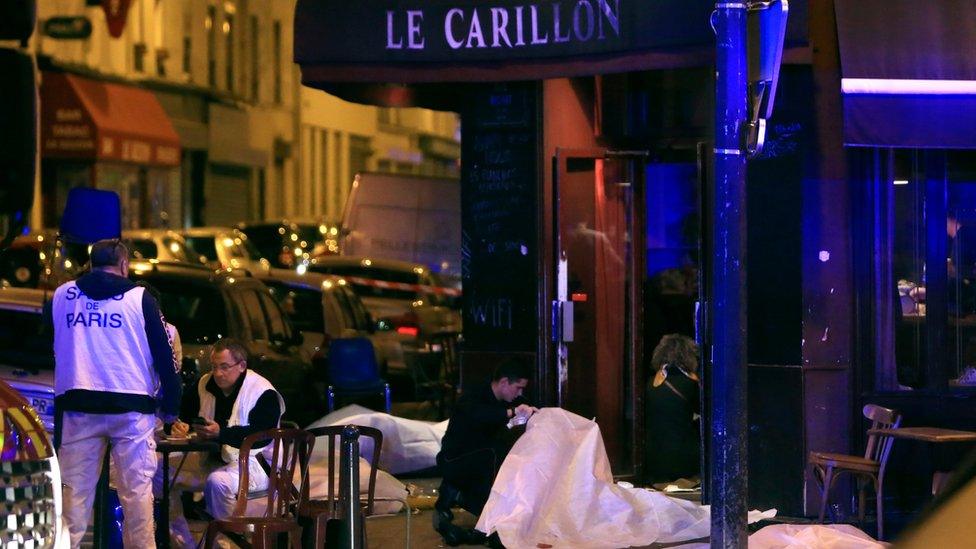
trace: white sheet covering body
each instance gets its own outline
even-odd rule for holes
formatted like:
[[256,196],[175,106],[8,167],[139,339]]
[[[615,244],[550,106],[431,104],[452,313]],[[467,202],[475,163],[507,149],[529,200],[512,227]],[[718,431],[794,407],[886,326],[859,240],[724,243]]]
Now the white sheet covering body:
[[[557,548],[577,548],[581,549],[616,548],[693,540],[709,535],[709,508],[640,488],[625,488],[615,484],[599,428],[595,422],[558,408],[545,408],[529,420],[525,433],[516,443],[499,470],[488,501],[478,521],[477,529],[489,533],[497,531],[504,545],[512,549],[533,548],[542,543]],[[774,510],[767,513],[750,512],[750,522],[776,515]]]
[[[312,423],[309,428],[322,426],[351,424],[374,427],[383,432],[383,447],[380,457],[379,468],[394,475],[434,467],[447,426],[447,421],[436,423],[406,419],[374,411],[358,405],[349,405],[333,412]],[[368,460],[372,455],[372,441],[364,438],[361,444],[361,456]]]
[[844,524],[830,525],[810,525],[776,524],[762,528],[749,537],[749,549],[883,549],[886,545],[875,540],[854,526]]

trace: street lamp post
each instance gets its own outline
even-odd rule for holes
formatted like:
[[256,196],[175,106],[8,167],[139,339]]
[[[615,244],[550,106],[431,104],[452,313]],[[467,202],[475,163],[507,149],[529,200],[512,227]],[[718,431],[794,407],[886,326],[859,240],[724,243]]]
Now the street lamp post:
[[747,515],[748,461],[747,457],[746,296],[746,156],[743,133],[748,118],[747,103],[748,62],[747,55],[747,4],[743,2],[716,2],[712,23],[716,36],[715,173],[712,279],[712,341],[710,478],[711,482],[711,548],[738,548],[747,546]]

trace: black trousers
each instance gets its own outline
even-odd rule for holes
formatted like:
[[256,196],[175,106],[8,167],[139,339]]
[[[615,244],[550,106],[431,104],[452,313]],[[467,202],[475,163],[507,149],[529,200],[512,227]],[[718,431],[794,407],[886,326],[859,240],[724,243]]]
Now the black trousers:
[[499,457],[497,451],[492,448],[483,448],[449,458],[438,454],[438,461],[443,477],[443,481],[460,492],[461,498],[461,507],[476,516],[480,515],[487,501],[493,483],[499,467],[504,456]]

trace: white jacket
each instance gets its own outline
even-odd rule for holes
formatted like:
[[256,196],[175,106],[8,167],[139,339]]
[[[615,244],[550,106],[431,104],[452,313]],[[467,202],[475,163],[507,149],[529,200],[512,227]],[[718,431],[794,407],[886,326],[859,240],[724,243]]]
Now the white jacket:
[[[269,390],[274,391],[279,403],[279,421],[285,410],[285,403],[281,396],[269,381],[252,370],[246,370],[244,380],[232,407],[227,427],[248,426],[248,416],[263,393]],[[200,377],[197,388],[200,401],[200,416],[214,422],[216,397],[207,390],[206,386],[212,377],[212,373],[208,373]],[[239,449],[225,444],[221,448],[221,457],[228,463],[236,462],[239,455]],[[251,453],[254,457],[264,449],[253,449]]]

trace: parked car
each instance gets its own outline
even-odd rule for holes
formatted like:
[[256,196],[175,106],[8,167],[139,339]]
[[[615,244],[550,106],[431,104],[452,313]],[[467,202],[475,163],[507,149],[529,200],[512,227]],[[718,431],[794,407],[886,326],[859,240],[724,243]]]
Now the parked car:
[[202,262],[213,269],[245,269],[253,272],[270,269],[270,264],[249,240],[246,234],[237,229],[228,227],[195,227],[197,228],[184,229],[181,233],[191,249],[200,254]]
[[338,254],[339,228],[334,224],[323,222],[298,222],[285,220],[242,223],[237,227],[248,236],[249,240],[270,263],[274,268],[293,269],[309,262],[313,258],[324,255]]
[[390,330],[378,330],[376,323],[359,297],[344,278],[314,273],[299,274],[294,271],[282,269],[273,269],[261,278],[281,304],[291,320],[294,328],[303,332],[306,349],[312,352],[313,357],[323,360],[327,354],[329,342],[333,339],[355,337],[368,337],[372,343],[382,372],[401,371],[406,369],[402,345],[397,334]]
[[156,259],[163,261],[171,261],[189,263],[199,263],[199,254],[188,247],[183,236],[175,231],[164,229],[137,229],[122,231],[122,239],[129,249],[131,259],[143,260]]
[[54,409],[54,371],[53,332],[43,325],[43,304],[52,296],[50,291],[30,288],[0,287],[0,379],[8,384],[24,397],[37,413],[45,429],[53,433]]
[[336,275],[345,278],[360,297],[374,318],[390,322],[395,330],[403,336],[420,339],[441,333],[461,331],[461,316],[459,310],[448,306],[448,299],[460,295],[460,289],[436,285],[428,269],[419,264],[402,261],[361,257],[337,256],[317,258],[310,263],[309,270],[318,273]]
[[44,231],[16,237],[7,248],[0,250],[0,279],[5,280],[12,286],[34,288],[39,286],[44,276],[44,270],[48,257],[53,257],[56,244],[56,231]]
[[292,326],[285,313],[266,285],[242,270],[214,272],[204,267],[178,263],[156,262],[133,262],[130,266],[130,277],[150,284],[161,293],[161,308],[166,319],[178,328],[183,348],[185,370],[194,367],[202,373],[210,369],[207,352],[210,345],[222,337],[234,337],[245,343],[249,356],[248,366],[270,380],[287,402],[285,417],[305,426],[325,413],[324,398],[313,386],[318,374],[314,372],[310,355],[302,349],[302,336]]

